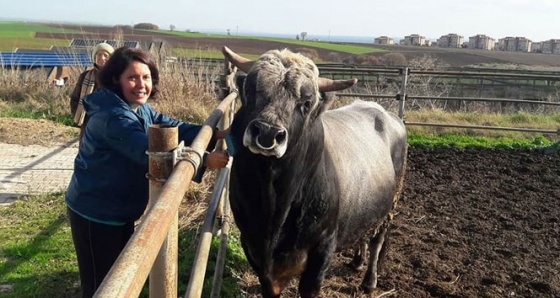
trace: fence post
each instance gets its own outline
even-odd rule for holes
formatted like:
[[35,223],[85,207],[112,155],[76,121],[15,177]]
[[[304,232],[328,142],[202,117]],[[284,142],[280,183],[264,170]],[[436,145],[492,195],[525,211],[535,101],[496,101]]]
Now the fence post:
[[[178,127],[163,127],[159,125],[151,125],[148,132],[149,139],[148,152],[150,153],[149,162],[149,209],[155,204],[155,201],[160,195],[161,190],[165,182],[172,172],[174,168],[173,150],[177,148],[178,144]],[[170,298],[177,297],[178,259],[178,213],[176,212],[166,238],[161,247],[150,272],[149,285],[149,297],[157,298],[162,297]]]
[[404,113],[405,103],[407,95],[406,91],[407,89],[407,81],[409,72],[409,68],[408,67],[404,67],[400,69],[399,68],[399,73],[401,76],[401,87],[397,96],[397,100],[399,101],[399,107],[398,114],[399,118],[404,119]]

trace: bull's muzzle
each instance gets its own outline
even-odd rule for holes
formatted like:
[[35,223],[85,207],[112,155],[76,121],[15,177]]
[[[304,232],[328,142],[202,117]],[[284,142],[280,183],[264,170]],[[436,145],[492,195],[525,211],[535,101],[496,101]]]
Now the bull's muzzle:
[[287,139],[288,135],[287,131],[284,127],[272,125],[266,122],[259,120],[254,120],[250,122],[245,131],[243,142],[246,147],[250,149],[253,153],[268,156],[275,156],[279,158],[285,153],[287,145]]

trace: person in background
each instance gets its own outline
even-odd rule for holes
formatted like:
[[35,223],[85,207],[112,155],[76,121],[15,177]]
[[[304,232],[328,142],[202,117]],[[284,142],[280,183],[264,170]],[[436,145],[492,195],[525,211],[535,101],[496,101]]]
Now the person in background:
[[98,90],[100,85],[98,81],[98,76],[100,71],[104,66],[114,51],[113,47],[106,43],[99,43],[94,48],[92,54],[93,68],[87,70],[81,73],[70,97],[70,101],[71,113],[74,119],[75,124],[80,127],[80,140],[83,135],[83,128],[88,121],[88,117],[85,112],[81,101],[85,96],[92,93],[93,91]]
[[[153,124],[179,126],[179,140],[184,140],[186,145],[190,144],[199,131],[201,126],[184,123],[161,114],[153,110],[147,102],[158,94],[159,73],[154,61],[148,53],[139,49],[119,48],[113,54],[101,72],[99,78],[101,89],[85,97],[83,102],[86,113],[89,117],[74,165],[74,171],[65,198],[70,225],[78,262],[83,297],[92,297],[133,233],[135,221],[139,219],[147,207],[149,193],[146,175],[148,171],[148,157],[145,153],[148,147],[148,127]],[[229,157],[225,152],[215,151],[205,154],[203,165],[215,169],[222,168],[228,163]],[[226,131],[215,131],[213,140],[226,137]]]

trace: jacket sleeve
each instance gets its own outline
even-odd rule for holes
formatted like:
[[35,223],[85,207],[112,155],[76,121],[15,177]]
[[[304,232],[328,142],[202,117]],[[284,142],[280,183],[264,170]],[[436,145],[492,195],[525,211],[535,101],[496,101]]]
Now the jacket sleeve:
[[88,71],[83,71],[80,75],[76,84],[73,91],[70,96],[70,103],[71,113],[72,117],[74,117],[77,109],[80,98],[81,90],[84,79]]
[[[152,120],[154,124],[161,124],[174,126],[178,126],[179,130],[179,140],[184,141],[186,146],[190,146],[196,136],[199,132],[203,126],[185,123],[162,114],[155,112],[150,106],[149,110],[151,114]],[[204,166],[208,153],[204,153],[202,157],[201,164],[198,170],[195,174],[192,179],[195,182],[200,183],[204,174],[206,170],[206,166]],[[216,141],[213,135],[205,151],[212,151],[216,144]]]
[[149,108],[150,116],[154,124],[160,124],[174,126],[178,126],[179,130],[179,140],[183,140],[187,146],[190,145],[202,127],[203,126],[185,123],[154,111],[150,106]]

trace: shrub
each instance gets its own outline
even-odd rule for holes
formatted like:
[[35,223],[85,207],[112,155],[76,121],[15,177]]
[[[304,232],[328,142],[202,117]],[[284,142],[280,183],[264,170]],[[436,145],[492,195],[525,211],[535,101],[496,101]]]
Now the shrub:
[[153,30],[159,30],[159,27],[157,25],[150,23],[139,23],[137,24],[133,25],[134,29]]

